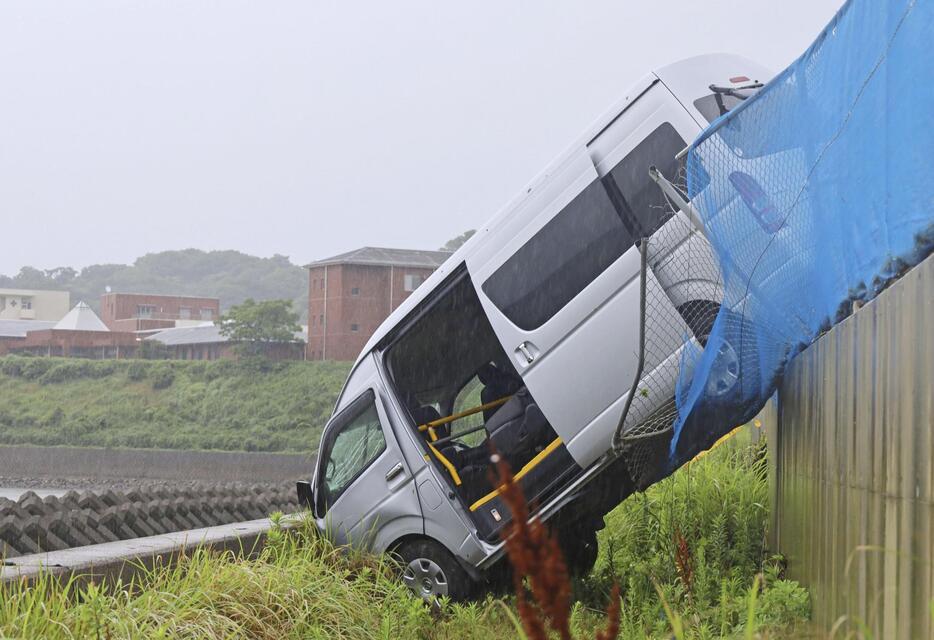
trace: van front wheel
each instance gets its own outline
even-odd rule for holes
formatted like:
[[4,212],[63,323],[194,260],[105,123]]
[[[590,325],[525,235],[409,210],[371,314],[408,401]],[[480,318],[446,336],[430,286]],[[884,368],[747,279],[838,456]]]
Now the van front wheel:
[[458,563],[451,553],[440,544],[432,540],[423,539],[411,541],[402,545],[397,551],[402,563],[402,581],[414,593],[427,601],[446,596],[455,601],[462,601],[468,599],[473,589],[473,581],[467,573]]

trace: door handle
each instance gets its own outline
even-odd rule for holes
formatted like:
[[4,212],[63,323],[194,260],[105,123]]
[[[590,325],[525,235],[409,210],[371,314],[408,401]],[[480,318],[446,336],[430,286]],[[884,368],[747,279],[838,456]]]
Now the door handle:
[[386,481],[390,481],[394,478],[401,474],[404,470],[403,464],[400,462],[398,462],[386,473],[385,477]]
[[529,350],[527,342],[523,342],[516,348],[522,355],[526,360],[527,363],[530,364],[534,361],[534,356]]

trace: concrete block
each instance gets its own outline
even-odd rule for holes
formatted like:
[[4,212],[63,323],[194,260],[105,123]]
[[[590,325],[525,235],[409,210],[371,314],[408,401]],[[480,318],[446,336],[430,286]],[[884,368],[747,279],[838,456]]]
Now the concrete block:
[[73,510],[68,512],[72,526],[78,530],[84,536],[90,541],[90,544],[98,544],[111,541],[113,537],[103,535],[98,529],[89,522],[89,517],[83,511],[77,510]]
[[48,515],[52,512],[43,501],[35,493],[27,492],[21,496],[18,501],[18,505],[21,510],[32,516],[41,516]]
[[89,510],[99,514],[104,512],[107,507],[93,492],[82,492],[78,500],[78,504],[80,508]]
[[132,504],[124,504],[116,508],[122,513],[127,526],[135,532],[138,537],[148,537],[156,534],[155,530],[152,529],[144,518],[140,517],[138,508]]
[[102,525],[114,533],[120,539],[124,540],[138,537],[136,533],[128,527],[122,514],[119,512],[118,507],[108,507],[101,516],[100,521]]
[[175,516],[174,519],[179,525],[179,529],[190,529],[195,528],[192,521],[188,517],[188,511],[185,498],[178,498],[169,502],[173,508]]
[[44,525],[43,519],[38,516],[32,516],[23,521],[22,534],[22,538],[31,541],[36,541],[38,548],[42,551],[49,551],[60,550],[68,548],[69,544],[47,529]]
[[78,546],[85,546],[93,542],[88,538],[77,528],[73,524],[70,516],[63,512],[59,512],[48,516],[45,516],[40,519],[40,525],[56,536],[67,544],[67,548]]
[[121,539],[118,534],[110,530],[101,520],[102,515],[90,510],[82,510],[84,521],[87,526],[93,528],[98,534],[109,542],[116,541]]

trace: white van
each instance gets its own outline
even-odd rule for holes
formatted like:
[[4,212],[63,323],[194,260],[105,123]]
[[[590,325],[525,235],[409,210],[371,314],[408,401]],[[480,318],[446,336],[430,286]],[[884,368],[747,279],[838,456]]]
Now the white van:
[[[359,544],[377,552],[394,551],[403,559],[405,583],[422,596],[467,597],[504,555],[501,532],[511,517],[489,475],[491,445],[508,460],[529,501],[557,530],[572,569],[587,571],[596,559],[596,535],[605,514],[633,492],[668,474],[666,437],[655,469],[646,467],[645,452],[615,453],[612,442],[639,367],[640,263],[639,239],[664,235],[648,257],[647,280],[665,293],[666,323],[676,318],[663,354],[641,372],[654,391],[634,398],[622,434],[637,431],[649,420],[656,434],[671,426],[682,336],[693,334],[702,342],[723,296],[713,253],[699,228],[683,212],[673,213],[647,169],[654,167],[673,181],[683,175],[684,149],[712,121],[749,96],[772,75],[754,62],[730,55],[707,55],[672,64],[644,77],[588,131],[434,273],[376,331],[356,361],[323,434],[312,481],[299,483],[300,498],[310,507],[318,525],[341,543]],[[736,369],[727,355],[712,383],[727,395]],[[711,444],[712,438],[685,439],[684,460]],[[698,268],[687,272],[670,267],[687,253]]]

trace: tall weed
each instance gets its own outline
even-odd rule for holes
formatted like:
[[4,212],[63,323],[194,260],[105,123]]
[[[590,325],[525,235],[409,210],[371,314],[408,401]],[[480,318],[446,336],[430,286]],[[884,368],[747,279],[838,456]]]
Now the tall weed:
[[724,446],[697,460],[640,495],[633,496],[606,517],[606,528],[600,533],[601,553],[593,574],[576,585],[577,595],[597,607],[616,582],[622,587],[624,637],[669,637],[672,632],[685,638],[740,637],[750,629],[789,630],[809,616],[809,593],[795,582],[782,579],[780,558],[770,555],[765,543],[768,519],[768,489],[765,441],[758,445]]

